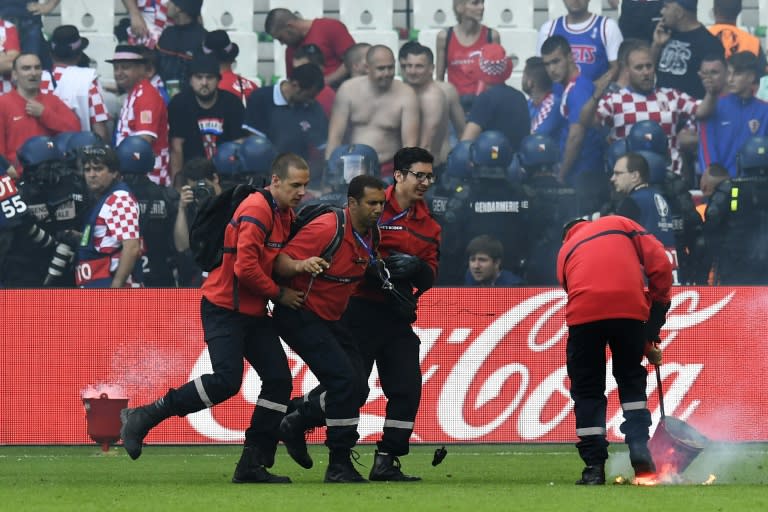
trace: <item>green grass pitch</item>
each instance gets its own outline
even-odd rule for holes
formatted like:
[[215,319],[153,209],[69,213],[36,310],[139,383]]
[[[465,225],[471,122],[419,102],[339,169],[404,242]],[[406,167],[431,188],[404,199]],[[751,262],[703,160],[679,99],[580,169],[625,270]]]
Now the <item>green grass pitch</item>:
[[[645,487],[614,485],[586,488],[573,485],[583,467],[572,445],[449,445],[447,458],[437,467],[430,466],[435,446],[414,446],[410,455],[402,458],[404,472],[424,477],[421,483],[322,484],[328,453],[322,445],[309,448],[316,464],[312,470],[304,470],[292,462],[281,445],[273,472],[292,477],[291,485],[232,484],[230,480],[240,452],[239,446],[147,446],[140,460],[132,461],[119,446],[104,454],[96,446],[0,446],[0,511],[246,511],[359,511],[363,512],[454,511],[610,511],[614,512],[651,511],[768,511],[768,444],[714,444],[701,453],[684,474],[686,484]],[[627,453],[622,445],[612,445],[607,471],[611,480],[618,475],[631,476]],[[360,472],[367,477],[373,457],[373,445],[360,446]],[[713,486],[700,485],[711,472],[718,477]]]

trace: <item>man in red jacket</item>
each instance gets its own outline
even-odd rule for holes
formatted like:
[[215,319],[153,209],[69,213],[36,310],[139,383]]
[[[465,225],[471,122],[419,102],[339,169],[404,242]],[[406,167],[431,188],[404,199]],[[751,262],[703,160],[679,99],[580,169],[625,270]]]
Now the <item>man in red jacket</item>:
[[[606,369],[605,346],[610,346],[613,359],[613,374],[616,379],[625,420],[621,427],[636,476],[646,476],[655,473],[655,466],[647,446],[651,416],[647,408],[646,384],[647,372],[641,361],[646,350],[652,363],[660,363],[660,354],[649,350],[658,339],[670,302],[672,268],[661,243],[637,223],[621,216],[606,216],[591,222],[580,220],[574,221],[565,226],[562,249],[558,253],[557,278],[567,293],[566,322],[569,328],[567,347],[567,369],[571,384],[571,396],[575,403],[576,433],[580,440],[576,445],[586,466],[577,485],[600,485],[605,483],[604,463],[607,459],[605,378]],[[644,288],[647,277],[648,291]]]
[[[267,301],[271,299],[282,307],[292,310],[301,308],[306,293],[276,284],[271,277],[273,266],[279,250],[288,238],[294,214],[292,210],[304,196],[309,178],[308,164],[297,155],[286,153],[277,158],[273,164],[269,196],[258,192],[250,195],[239,205],[225,231],[223,260],[220,266],[211,271],[202,288],[201,313],[203,328],[213,371],[170,391],[163,397],[148,405],[123,410],[121,436],[126,450],[133,460],[141,455],[143,439],[153,427],[172,415],[183,416],[218,404],[238,393],[243,375],[243,357],[256,370],[263,384],[249,427],[245,433],[245,447],[232,479],[233,483],[289,483],[289,477],[273,475],[265,469],[273,466],[278,438],[278,427],[286,411],[292,387],[292,378],[286,357],[267,311]],[[312,257],[295,262],[298,270],[312,272],[320,258]]]
[[41,135],[53,136],[63,132],[80,131],[80,123],[74,112],[60,99],[55,95],[41,93],[42,64],[37,54],[23,53],[15,58],[12,70],[12,78],[16,85],[16,89],[0,97],[0,152],[21,172],[15,151],[30,137]]

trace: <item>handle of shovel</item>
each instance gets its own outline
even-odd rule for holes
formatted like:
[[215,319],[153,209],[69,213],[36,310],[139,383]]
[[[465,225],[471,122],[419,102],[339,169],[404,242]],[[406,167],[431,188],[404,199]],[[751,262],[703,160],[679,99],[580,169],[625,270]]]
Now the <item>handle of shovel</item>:
[[660,365],[654,365],[655,369],[659,399],[661,418],[665,418],[665,411],[663,398],[663,394],[662,381],[660,371]]

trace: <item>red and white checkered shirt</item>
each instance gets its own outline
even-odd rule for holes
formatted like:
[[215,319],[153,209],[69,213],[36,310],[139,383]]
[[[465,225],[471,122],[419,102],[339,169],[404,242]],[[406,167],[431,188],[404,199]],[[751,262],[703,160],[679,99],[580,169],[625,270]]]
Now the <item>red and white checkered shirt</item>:
[[[88,92],[89,115],[91,127],[94,123],[101,122],[106,122],[109,118],[103,96],[103,91],[96,77],[90,84]],[[54,82],[60,82],[66,66],[56,65],[54,69],[52,82],[50,73],[44,72],[41,78],[41,92],[50,93],[54,92]]]
[[[118,268],[123,240],[139,239],[143,248],[139,225],[139,205],[137,200],[130,192],[123,190],[116,190],[106,199],[101,208],[94,223],[93,240],[94,249],[101,253],[114,255],[110,258],[110,272],[114,273]],[[126,281],[126,286],[136,286],[130,275]]]
[[171,185],[171,178],[169,172],[170,155],[168,137],[169,130],[167,108],[160,94],[151,84],[149,80],[144,79],[135,86],[125,99],[120,114],[116,129],[116,145],[120,144],[126,137],[133,135],[147,135],[155,139],[152,146],[155,157],[155,169],[148,175],[149,179],[160,185],[167,186]]
[[120,248],[123,240],[140,239],[139,218],[139,206],[137,200],[130,192],[123,190],[116,190],[107,198],[97,216],[93,233],[93,242],[95,250],[102,253],[112,253],[116,248]]
[[172,25],[172,20],[169,19],[167,13],[169,0],[136,0],[137,6],[141,12],[147,26],[148,31],[148,35],[144,37],[138,38],[134,36],[129,28],[128,33],[129,39],[129,43],[133,45],[143,45],[151,49],[155,48],[162,32],[166,26]]
[[677,143],[678,122],[684,117],[691,118],[695,115],[700,102],[686,93],[670,88],[657,88],[648,94],[643,94],[633,91],[628,88],[623,88],[617,92],[604,95],[600,101],[596,113],[602,125],[610,128],[609,141],[613,142],[626,137],[633,125],[641,121],[649,120],[654,121],[661,126],[668,138],[668,143],[672,165],[672,170],[676,173],[680,173],[682,165]]
[[[5,53],[9,51],[20,51],[20,45],[18,31],[15,25],[5,20],[0,19],[0,53]],[[13,85],[10,72],[0,76],[0,95],[9,92],[13,89]]]

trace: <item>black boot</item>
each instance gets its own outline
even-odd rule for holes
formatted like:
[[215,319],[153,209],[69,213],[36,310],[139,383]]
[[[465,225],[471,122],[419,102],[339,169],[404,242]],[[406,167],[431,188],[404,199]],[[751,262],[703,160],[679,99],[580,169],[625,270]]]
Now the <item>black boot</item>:
[[300,412],[297,410],[283,417],[279,427],[279,436],[285,445],[288,453],[295,462],[306,469],[312,468],[313,462],[308,452],[305,434],[305,425]]
[[578,485],[605,485],[605,471],[603,463],[598,465],[589,465],[584,468],[581,479],[575,482]]
[[120,435],[123,441],[123,445],[130,457],[135,460],[141,456],[143,440],[150,430],[165,419],[172,415],[166,404],[164,398],[161,398],[151,404],[135,408],[127,408],[122,410],[120,414],[121,422],[121,426]]
[[386,453],[382,453],[376,450],[375,454],[374,463],[369,476],[370,481],[399,481],[403,482],[414,481],[420,481],[421,477],[403,474],[401,470],[401,465],[398,457]]
[[325,476],[324,482],[329,483],[367,483],[368,481],[357,471],[352,462],[350,450],[335,450],[330,452],[329,463]]
[[646,442],[639,443],[635,442],[628,445],[629,447],[630,461],[635,473],[635,477],[647,477],[656,473],[656,467]]
[[290,477],[282,476],[272,474],[268,471],[263,463],[263,457],[259,450],[256,446],[245,446],[232,479],[232,483],[291,483]]

